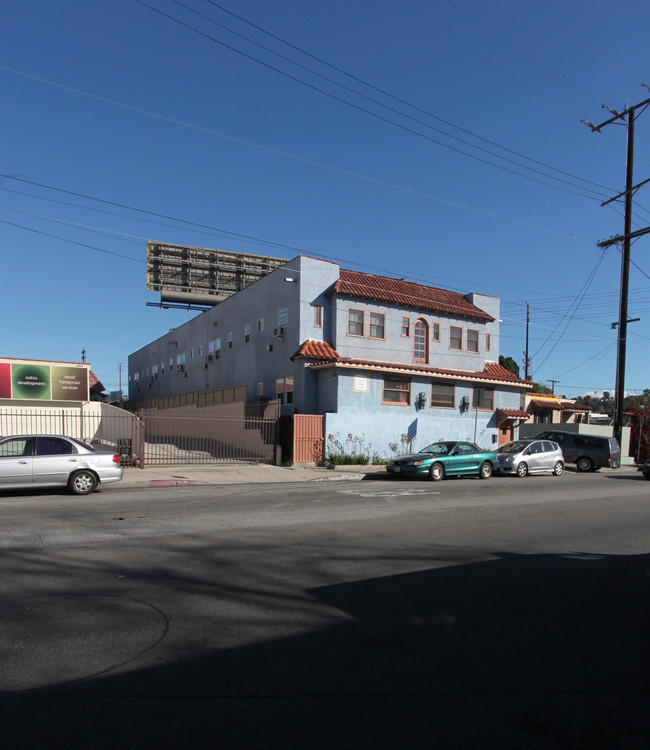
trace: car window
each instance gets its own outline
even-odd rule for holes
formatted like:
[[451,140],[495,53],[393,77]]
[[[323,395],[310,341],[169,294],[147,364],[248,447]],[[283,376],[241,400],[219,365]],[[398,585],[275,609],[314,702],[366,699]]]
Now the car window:
[[530,447],[530,452],[531,454],[535,454],[543,452],[543,446],[542,442],[534,442]]
[[39,437],[36,442],[36,454],[40,456],[47,455],[61,455],[74,453],[78,452],[76,450],[70,442],[54,437]]
[[458,444],[453,451],[457,454],[463,455],[468,454],[474,453],[474,450],[472,446],[468,444]]
[[506,444],[499,448],[499,452],[504,453],[510,453],[515,454],[521,452],[527,446],[519,442],[511,442]]
[[28,439],[24,438],[17,438],[15,439],[10,439],[0,443],[0,457],[12,457],[17,456],[30,455],[31,451],[28,447]]
[[434,453],[440,455],[446,455],[449,451],[449,445],[445,443],[436,443],[430,445],[425,448],[423,452]]
[[553,443],[549,441],[544,441],[543,444],[543,448],[545,452],[552,452],[556,449]]

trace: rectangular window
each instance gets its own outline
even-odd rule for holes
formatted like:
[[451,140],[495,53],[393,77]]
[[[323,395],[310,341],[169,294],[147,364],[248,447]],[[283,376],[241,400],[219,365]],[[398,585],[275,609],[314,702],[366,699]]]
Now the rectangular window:
[[385,376],[383,382],[383,394],[382,403],[389,404],[403,405],[405,406],[410,405],[411,395],[411,384],[410,380],[396,377]]
[[287,326],[288,322],[288,309],[283,309],[278,312],[278,327]]
[[281,405],[284,401],[284,378],[280,378],[276,380],[276,397]]
[[318,328],[322,328],[323,322],[323,307],[319,305],[314,307],[314,326]]
[[369,312],[369,338],[378,339],[385,339],[385,314],[376,312]]
[[440,342],[440,323],[438,322],[433,322],[432,325],[432,340],[436,342]]
[[410,333],[410,319],[407,317],[402,317],[401,332],[401,336],[405,337],[409,337]]
[[286,377],[285,380],[285,404],[293,404],[294,379],[293,377]]
[[214,346],[214,359],[216,360],[220,358],[221,342],[221,340],[222,339],[218,338],[213,342]]
[[485,335],[485,350],[489,352],[491,347],[491,334],[487,333]]
[[198,348],[198,357],[200,358],[202,357],[203,347],[201,344]]
[[473,394],[473,407],[478,409],[489,410],[493,410],[494,406],[494,389],[492,388],[474,387]]
[[244,327],[244,340],[247,344],[250,340],[250,324],[246,324]]
[[260,333],[264,331],[264,319],[262,318],[263,319],[259,319],[257,323],[257,329]]
[[479,331],[476,329],[469,329],[468,327],[466,334],[466,341],[467,351],[475,353],[478,353],[479,349]]
[[363,310],[350,308],[348,312],[347,334],[350,336],[357,336],[364,337],[364,330],[365,314]]
[[447,408],[455,408],[455,386],[453,383],[439,382],[433,382],[431,388],[431,400],[430,402],[432,407]]
[[264,392],[263,382],[258,382],[257,385],[257,395],[258,397],[262,397]]
[[214,353],[215,343],[214,341],[209,341],[208,347],[208,351],[210,355],[211,354]]
[[228,349],[232,349],[233,345],[233,333],[231,332],[229,332],[227,336],[227,341]]
[[463,331],[462,327],[456,326],[450,326],[450,339],[449,348],[456,350],[462,350]]

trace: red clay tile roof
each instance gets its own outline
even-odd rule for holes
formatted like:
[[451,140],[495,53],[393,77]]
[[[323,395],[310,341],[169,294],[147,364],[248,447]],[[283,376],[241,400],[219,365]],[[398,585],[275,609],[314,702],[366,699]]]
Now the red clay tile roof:
[[516,377],[507,369],[492,363],[486,363],[486,368],[482,371],[467,371],[446,369],[421,365],[363,360],[341,357],[334,351],[335,357],[325,358],[310,364],[310,368],[332,366],[355,369],[362,369],[389,372],[399,372],[428,375],[434,377],[479,380],[490,382],[506,383],[525,388],[533,387],[532,381],[526,381]]
[[315,358],[322,360],[340,360],[339,355],[329,343],[316,340],[309,339],[304,342],[296,353],[290,358],[292,361],[301,356]]
[[516,377],[511,371],[504,367],[496,363],[492,362],[486,362],[485,367],[485,371],[491,375],[496,378],[507,380],[508,379],[520,380],[521,379]]
[[89,390],[95,392],[101,392],[105,389],[103,385],[92,370],[89,370],[88,385],[89,383]]
[[526,419],[531,416],[528,412],[515,409],[497,408],[497,415],[504,418],[509,419]]
[[567,401],[561,401],[561,406],[563,411],[590,411],[590,407],[584,405],[571,402]]
[[469,302],[459,293],[406,281],[354,271],[340,269],[339,280],[330,288],[329,293],[337,293],[355,297],[389,302],[419,309],[448,313],[462,317],[480,320],[493,321],[494,319],[487,313]]

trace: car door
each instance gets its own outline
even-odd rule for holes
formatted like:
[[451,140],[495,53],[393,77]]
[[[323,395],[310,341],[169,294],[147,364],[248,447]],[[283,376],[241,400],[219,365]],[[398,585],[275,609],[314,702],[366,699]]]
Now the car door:
[[477,463],[475,449],[470,443],[457,443],[454,447],[450,456],[447,460],[448,469],[445,473],[452,474],[456,474],[469,473],[475,470]]
[[528,465],[528,469],[530,473],[535,473],[544,470],[544,453],[542,441],[534,441],[528,448],[528,455],[526,460]]
[[79,466],[79,456],[71,442],[55,436],[41,436],[36,439],[36,448],[33,463],[34,483],[44,485],[66,485],[70,474]]
[[33,485],[33,458],[31,454],[33,447],[33,439],[24,437],[7,438],[0,443],[0,487],[14,488]]

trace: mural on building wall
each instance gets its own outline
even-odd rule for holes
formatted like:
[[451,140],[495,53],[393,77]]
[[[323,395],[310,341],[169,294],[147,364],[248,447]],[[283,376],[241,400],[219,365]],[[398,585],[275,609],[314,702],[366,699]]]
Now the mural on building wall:
[[70,366],[48,365],[33,363],[20,363],[0,362],[0,399],[29,400],[86,401],[89,397],[89,390],[88,369]]

